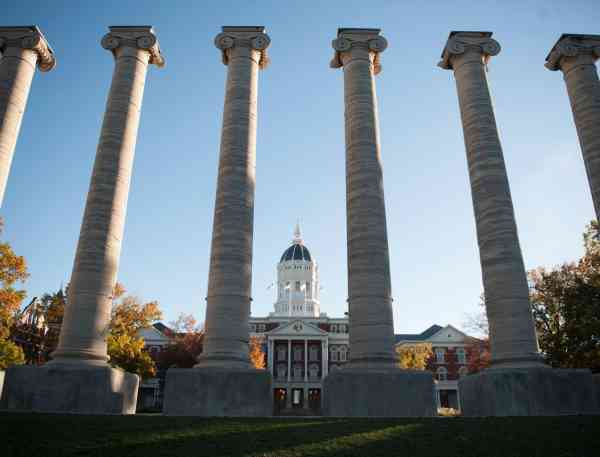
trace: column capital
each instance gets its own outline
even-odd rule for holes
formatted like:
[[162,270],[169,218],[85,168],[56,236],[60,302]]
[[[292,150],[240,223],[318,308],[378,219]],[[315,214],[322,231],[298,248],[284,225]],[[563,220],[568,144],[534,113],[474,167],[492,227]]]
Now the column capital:
[[29,26],[22,26],[0,27],[0,52],[4,53],[7,48],[14,47],[24,49],[29,49],[37,53],[38,57],[37,61],[37,65],[40,70],[44,72],[50,71],[55,67],[56,63],[54,52],[39,28],[34,25]]
[[600,56],[600,35],[570,34],[562,34],[552,48],[546,58],[545,67],[552,71],[556,71],[563,68],[563,64],[567,62],[581,61],[581,63],[588,63],[593,64]]
[[330,63],[330,67],[335,69],[344,66],[345,62],[350,60],[355,57],[360,57],[359,55],[367,56],[372,60],[374,74],[379,74],[382,68],[380,61],[379,54],[387,48],[388,44],[387,40],[380,34],[381,30],[374,28],[338,28],[337,38],[332,41],[332,46],[335,51],[334,57]]
[[140,49],[148,51],[150,55],[149,63],[154,64],[159,67],[164,67],[165,60],[161,53],[160,47],[152,26],[145,26],[109,26],[110,32],[105,35],[100,42],[103,48],[112,52],[116,56],[116,50],[121,47],[128,47],[136,49]]
[[269,35],[265,34],[265,26],[222,26],[222,32],[215,37],[214,43],[216,47],[222,51],[222,60],[223,64],[228,65],[230,56],[229,53],[232,49],[239,48],[244,48],[256,51],[260,53],[259,62],[259,68],[265,69],[270,62],[266,51],[271,41]]
[[493,32],[477,31],[451,31],[446,44],[443,50],[438,66],[444,69],[453,69],[452,60],[455,56],[464,54],[468,51],[474,51],[481,55],[484,63],[488,63],[489,57],[499,54],[501,46],[495,39],[491,38]]

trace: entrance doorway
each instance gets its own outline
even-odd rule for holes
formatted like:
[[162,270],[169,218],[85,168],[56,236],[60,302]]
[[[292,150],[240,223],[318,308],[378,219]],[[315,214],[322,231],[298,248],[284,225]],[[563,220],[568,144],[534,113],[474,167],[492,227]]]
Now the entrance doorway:
[[303,403],[303,389],[299,388],[296,388],[292,389],[292,408],[295,409],[299,409],[303,408],[304,404]]
[[274,399],[273,403],[274,409],[274,415],[278,415],[286,408],[287,394],[287,389],[280,388],[276,388],[274,391]]
[[316,414],[320,414],[321,404],[321,389],[313,388],[308,390],[308,408]]

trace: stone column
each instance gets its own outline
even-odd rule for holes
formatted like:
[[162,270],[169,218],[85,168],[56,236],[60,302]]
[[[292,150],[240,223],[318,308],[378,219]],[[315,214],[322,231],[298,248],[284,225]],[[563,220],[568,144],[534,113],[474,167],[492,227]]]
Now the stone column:
[[307,382],[308,380],[308,341],[306,338],[304,341],[304,381]]
[[388,46],[379,29],[341,28],[332,44],[335,52],[331,68],[343,67],[344,75],[347,236],[350,361],[345,367],[329,374],[324,382],[324,414],[331,416],[426,416],[434,414],[433,380],[430,373],[407,372],[396,369],[393,351],[394,337],[389,258],[376,94],[374,76],[381,72],[380,55]]
[[167,376],[164,413],[175,415],[223,416],[266,416],[272,414],[271,376],[267,370],[254,370],[251,366],[248,352],[252,270],[252,257],[258,88],[258,72],[268,65],[266,50],[271,42],[263,27],[224,27],[215,39],[215,45],[221,52],[223,63],[228,66],[220,152],[207,295],[204,349],[194,370],[170,370]]
[[500,45],[491,37],[491,32],[457,32],[450,35],[439,66],[454,71],[462,120],[479,248],[486,308],[489,322],[492,359],[492,364],[506,366],[541,365],[529,298],[528,284],[521,251],[507,174],[487,82],[486,65],[490,57],[500,53]]
[[340,29],[337,39],[333,41],[335,56],[331,63],[332,68],[344,67],[345,128],[346,136],[346,198],[347,220],[348,291],[350,338],[352,349],[351,364],[369,365],[382,363],[392,367],[394,335],[388,246],[376,93],[374,76],[381,72],[380,55],[387,47],[387,41],[379,34],[379,29]]
[[58,346],[53,355],[53,363],[76,362],[103,364],[107,362],[106,335],[111,313],[113,289],[116,281],[124,229],[127,203],[143,94],[148,64],[164,65],[156,37],[150,27],[120,27],[110,27],[110,31],[102,40],[102,46],[115,56],[115,66],[97,151],[69,288],[66,308]]
[[0,207],[2,204],[14,152],[33,77],[37,66],[41,71],[46,72],[54,68],[56,61],[52,49],[37,26],[24,26],[20,27],[0,27],[0,90]]
[[102,40],[102,46],[114,55],[115,67],[99,141],[69,288],[69,292],[58,345],[51,362],[42,367],[19,367],[10,374],[11,388],[2,403],[12,409],[103,414],[135,413],[139,376],[108,366],[106,340],[112,305],[112,295],[118,268],[129,187],[147,67],[149,63],[162,67],[164,63],[155,34],[150,26],[119,26],[109,28],[110,32]]
[[553,71],[561,70],[565,81],[582,152],[597,219],[600,219],[600,84],[595,62],[600,56],[600,35],[562,34],[546,58],[546,67]]
[[265,68],[268,62],[266,50],[271,40],[261,27],[223,27],[223,31],[215,39],[215,46],[222,51],[223,63],[228,66],[214,218],[206,313],[204,351],[199,360],[199,366],[205,365],[249,367],[248,346],[248,320],[250,313],[251,294],[253,226],[256,154],[256,130],[259,68]]
[[288,339],[288,348],[287,367],[287,381],[290,382],[291,380],[291,373],[292,361],[291,363],[292,358],[291,343],[292,343],[291,339]]
[[[529,297],[528,284],[520,247],[508,179],[487,81],[487,64],[490,57],[500,53],[500,45],[492,37],[492,32],[451,32],[438,65],[444,69],[453,70],[456,82],[466,150],[479,249],[492,355],[492,369],[459,380],[464,415],[534,415],[563,414],[567,411],[585,411],[586,405],[585,393],[591,386],[591,375],[573,370],[551,370],[544,365],[539,353]],[[568,384],[579,387],[573,391]]]

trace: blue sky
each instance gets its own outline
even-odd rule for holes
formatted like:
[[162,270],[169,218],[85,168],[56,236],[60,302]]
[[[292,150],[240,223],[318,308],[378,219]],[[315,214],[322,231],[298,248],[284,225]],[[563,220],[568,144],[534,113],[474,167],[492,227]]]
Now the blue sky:
[[339,26],[379,27],[390,44],[380,59],[384,68],[377,81],[393,289],[396,332],[418,332],[434,323],[462,326],[466,313],[475,312],[482,285],[462,132],[453,74],[435,67],[450,30],[491,30],[504,49],[489,65],[491,89],[506,160],[526,267],[557,264],[582,255],[581,232],[594,213],[562,74],[544,69],[544,57],[561,33],[599,33],[600,9],[594,1],[541,1],[405,2],[397,1],[263,2],[253,1],[205,2],[121,2],[40,2],[4,1],[2,22],[7,25],[38,24],[55,50],[59,65],[51,73],[36,73],[20,134],[2,212],[6,227],[3,236],[29,263],[31,277],[25,285],[30,298],[68,283],[114,60],[99,44],[109,25],[153,24],[168,64],[163,69],[151,68],[146,83],[119,275],[131,294],[160,301],[167,322],[186,312],[203,321],[226,69],[212,41],[222,25],[265,25],[271,38],[271,65],[260,74],[254,252],[253,316],[271,312],[274,295],[267,287],[275,278],[276,261],[291,241],[294,222],[300,218],[306,244],[319,263],[322,283],[322,310],[335,317],[345,311],[347,294],[342,70],[330,70],[331,42]]

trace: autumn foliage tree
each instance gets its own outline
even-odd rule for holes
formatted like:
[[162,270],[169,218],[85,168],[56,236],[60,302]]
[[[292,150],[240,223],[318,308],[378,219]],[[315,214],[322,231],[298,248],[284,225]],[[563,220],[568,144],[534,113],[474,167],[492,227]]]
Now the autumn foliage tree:
[[[16,283],[23,283],[29,276],[25,259],[21,256],[16,255],[8,243],[4,242],[0,244],[0,370],[14,364],[20,364],[24,362],[24,355],[22,349],[9,340],[11,328],[14,324],[15,317],[26,294],[24,290],[19,290],[14,287]],[[2,229],[2,222],[0,218],[0,233]]]
[[261,370],[266,368],[266,355],[263,349],[262,341],[259,337],[251,336],[249,342],[249,355],[252,366],[257,369],[261,369]]
[[143,378],[153,377],[156,373],[156,366],[149,354],[144,349],[144,340],[139,335],[140,330],[149,326],[155,321],[161,319],[162,315],[157,301],[142,303],[139,298],[132,296],[124,296],[125,290],[121,284],[117,283],[113,293],[113,300],[121,299],[119,303],[114,301],[107,339],[107,345],[110,364],[121,368],[129,372],[138,374]]
[[170,323],[170,328],[169,332],[172,339],[171,343],[160,351],[157,357],[157,365],[160,370],[166,370],[171,367],[182,368],[192,368],[197,362],[197,358],[201,354],[203,346],[204,331],[202,325],[197,324],[192,315],[181,314],[176,321]]
[[531,291],[530,295],[540,348],[549,364],[554,367],[571,368],[588,368],[600,373],[600,246],[598,221],[592,221],[586,228],[583,237],[585,251],[584,255],[579,261],[566,263],[550,269],[538,268],[530,272]]
[[431,344],[427,343],[420,343],[416,344],[404,344],[396,347],[397,367],[405,369],[426,370],[429,359],[432,357],[433,352]]

